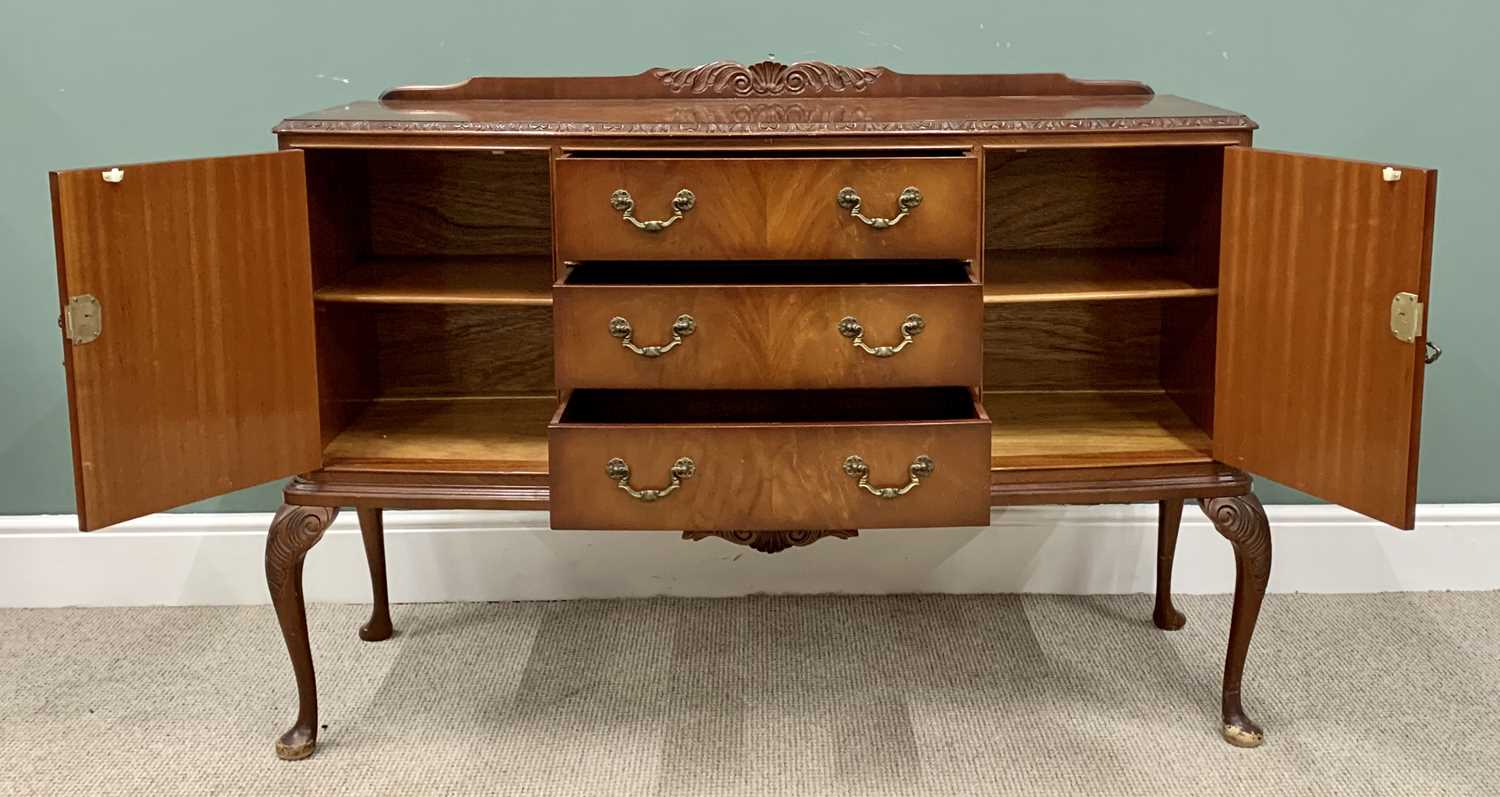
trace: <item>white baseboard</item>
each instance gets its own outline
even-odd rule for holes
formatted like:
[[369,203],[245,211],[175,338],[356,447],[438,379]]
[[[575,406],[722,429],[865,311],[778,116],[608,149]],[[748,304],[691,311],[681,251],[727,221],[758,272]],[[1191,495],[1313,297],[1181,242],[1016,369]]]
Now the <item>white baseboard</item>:
[[[418,511],[385,513],[391,598],[395,602],[545,600],[592,597],[729,596],[759,593],[1134,593],[1154,590],[1155,505],[995,509],[991,528],[863,532],[853,540],[830,539],[770,556],[714,538],[692,543],[668,532],[552,532],[541,512]],[[73,516],[0,516],[0,607],[266,604],[262,557],[270,514],[158,514],[102,532],[80,534]],[[1270,506],[1275,552],[1271,591],[1338,592],[1500,589],[1500,503],[1420,506],[1416,532],[1402,532],[1331,506]],[[310,601],[368,602],[368,578],[354,512],[345,512],[307,559],[304,588]],[[1185,510],[1173,585],[1179,593],[1231,592],[1234,569],[1231,549],[1194,508]]]

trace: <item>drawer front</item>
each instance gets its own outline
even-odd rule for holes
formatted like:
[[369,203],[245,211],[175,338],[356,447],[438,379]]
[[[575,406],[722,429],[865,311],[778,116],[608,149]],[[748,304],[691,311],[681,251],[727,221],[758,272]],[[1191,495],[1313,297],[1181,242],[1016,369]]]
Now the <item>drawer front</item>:
[[[874,286],[558,286],[554,292],[554,350],[557,388],[670,388],[693,389],[803,388],[977,385],[982,380],[982,287],[975,284]],[[693,321],[689,334],[676,334],[673,327],[684,314]],[[861,330],[860,342],[875,353],[856,347],[850,335]],[[628,342],[623,335],[617,317],[628,322]],[[854,318],[858,328],[843,322],[844,318]],[[646,347],[672,347],[659,353]]]
[[[935,258],[977,259],[980,224],[978,158],[966,156],[929,158],[562,158],[555,162],[555,226],[557,251],[563,261],[612,260]],[[895,218],[902,194],[908,187],[917,189],[920,199],[898,223],[882,229],[852,216],[853,200],[839,201],[840,191],[850,187],[859,199],[857,210],[871,220]],[[630,213],[640,223],[670,221],[670,225],[652,232],[624,219],[623,203],[611,203],[616,190],[628,192]],[[691,206],[674,219],[674,199],[683,189],[692,192]]]
[[[879,425],[805,424],[743,426],[631,425],[608,426],[555,424],[549,433],[552,528],[562,529],[783,530],[987,525],[989,516],[990,425],[980,409],[978,419]],[[896,498],[881,498],[860,487],[858,479],[845,473],[845,462],[852,454],[864,460],[872,489],[907,486],[914,459],[926,455],[935,467],[914,488]],[[634,498],[619,486],[606,464],[617,458],[627,464],[632,489],[664,489],[671,485],[673,465],[680,457],[692,460],[694,471],[667,495],[651,501]]]

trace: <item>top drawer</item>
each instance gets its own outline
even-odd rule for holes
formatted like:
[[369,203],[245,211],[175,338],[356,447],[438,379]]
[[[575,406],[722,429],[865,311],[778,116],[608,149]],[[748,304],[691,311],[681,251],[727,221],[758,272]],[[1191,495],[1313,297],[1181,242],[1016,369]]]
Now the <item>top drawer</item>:
[[970,150],[935,150],[943,154],[899,157],[857,155],[795,157],[777,156],[757,157],[728,153],[686,157],[669,153],[570,152],[555,161],[554,196],[556,241],[559,258],[569,261],[602,260],[945,258],[976,260],[980,229],[979,160]]

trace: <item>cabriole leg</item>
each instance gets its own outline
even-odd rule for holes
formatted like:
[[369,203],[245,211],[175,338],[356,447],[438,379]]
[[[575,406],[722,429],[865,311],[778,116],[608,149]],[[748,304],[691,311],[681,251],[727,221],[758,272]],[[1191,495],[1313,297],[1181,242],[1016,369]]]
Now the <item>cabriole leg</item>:
[[1176,630],[1185,626],[1185,616],[1173,606],[1171,593],[1172,569],[1183,506],[1181,498],[1159,501],[1157,574],[1156,585],[1156,600],[1153,615],[1153,622],[1157,628],[1165,630]]
[[359,629],[359,637],[366,641],[379,641],[387,639],[392,635],[393,629],[389,611],[383,530],[383,510],[379,508],[359,508],[357,512],[372,584],[372,611],[368,622]]
[[267,581],[271,597],[292,663],[298,689],[299,707],[295,724],[278,739],[275,746],[276,754],[284,760],[302,759],[312,754],[316,743],[318,710],[315,677],[308,635],[302,580],[304,556],[320,539],[337,514],[338,508],[283,505],[276,514],[269,531],[265,559]]
[[1268,521],[1260,501],[1252,494],[1226,498],[1200,499],[1200,506],[1219,532],[1233,544],[1236,562],[1236,584],[1224,674],[1222,704],[1224,738],[1231,744],[1242,747],[1257,747],[1263,743],[1263,730],[1246,716],[1241,701],[1241,687],[1244,664],[1268,582],[1272,559],[1272,547]]

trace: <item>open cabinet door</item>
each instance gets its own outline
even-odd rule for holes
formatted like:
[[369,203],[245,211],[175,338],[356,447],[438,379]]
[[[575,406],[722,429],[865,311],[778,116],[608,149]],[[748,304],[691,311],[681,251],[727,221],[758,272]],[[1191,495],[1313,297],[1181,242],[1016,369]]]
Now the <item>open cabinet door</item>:
[[1220,293],[1213,447],[1217,459],[1405,529],[1413,527],[1425,344],[1423,311],[1428,297],[1436,171],[1229,147],[1224,160]]
[[318,467],[320,460],[308,220],[302,152],[291,150],[267,154],[51,173],[51,182],[78,509],[81,529],[91,529]]

